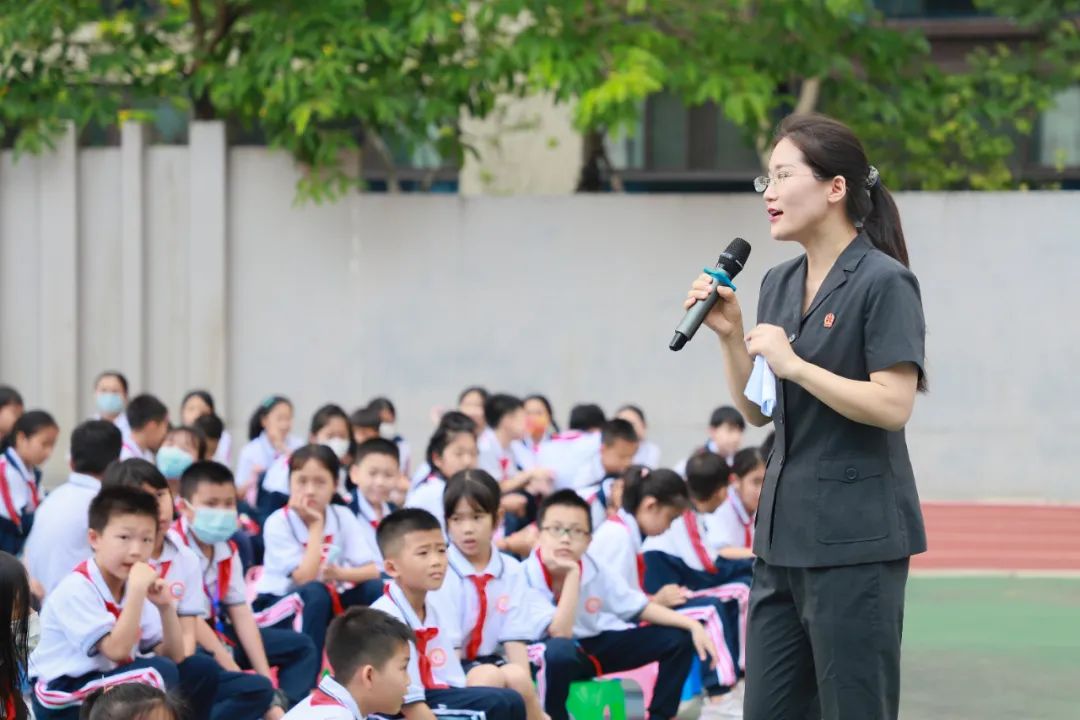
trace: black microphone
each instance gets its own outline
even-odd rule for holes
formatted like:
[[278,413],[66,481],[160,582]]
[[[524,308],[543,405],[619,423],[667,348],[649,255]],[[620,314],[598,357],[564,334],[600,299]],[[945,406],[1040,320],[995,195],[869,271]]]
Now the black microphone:
[[[706,300],[697,302],[688,309],[677,329],[668,347],[673,351],[681,350],[694,335],[710,310],[714,306],[718,299],[716,292],[712,292]],[[720,256],[715,267],[719,273],[725,275],[730,282],[743,268],[749,256],[751,247],[748,242],[741,238],[735,238],[728,246]]]

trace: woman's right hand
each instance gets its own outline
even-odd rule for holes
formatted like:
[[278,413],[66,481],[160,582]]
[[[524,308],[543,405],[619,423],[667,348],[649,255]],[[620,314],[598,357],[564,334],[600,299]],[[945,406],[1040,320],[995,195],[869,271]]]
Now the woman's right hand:
[[704,324],[712,330],[723,340],[743,337],[742,312],[735,292],[728,287],[722,285],[715,289],[713,279],[708,275],[703,273],[694,282],[684,302],[684,309],[690,309],[696,302],[708,299],[709,295],[714,292],[718,294],[719,298],[704,319]]

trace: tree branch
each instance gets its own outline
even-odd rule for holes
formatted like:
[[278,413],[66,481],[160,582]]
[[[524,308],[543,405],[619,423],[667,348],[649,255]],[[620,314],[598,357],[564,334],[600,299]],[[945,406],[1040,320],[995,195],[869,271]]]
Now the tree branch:
[[190,0],[191,17],[195,32],[195,39],[196,49],[200,55],[204,46],[206,29],[205,18],[202,11],[201,0]]
[[815,110],[820,92],[821,82],[821,76],[814,76],[803,80],[800,87],[799,97],[793,112],[795,114],[804,114],[812,112]]

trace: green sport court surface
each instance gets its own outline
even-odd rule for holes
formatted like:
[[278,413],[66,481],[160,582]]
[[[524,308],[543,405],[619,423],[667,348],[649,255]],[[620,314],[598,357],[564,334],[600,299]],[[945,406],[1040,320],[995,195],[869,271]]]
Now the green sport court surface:
[[901,720],[1080,720],[1080,577],[957,577],[918,575],[909,578],[904,628]]

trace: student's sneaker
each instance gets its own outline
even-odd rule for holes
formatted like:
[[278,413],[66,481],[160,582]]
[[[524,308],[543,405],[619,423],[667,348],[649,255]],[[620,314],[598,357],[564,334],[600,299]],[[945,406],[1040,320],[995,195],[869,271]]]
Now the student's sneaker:
[[722,697],[719,702],[704,705],[700,715],[701,720],[743,720],[743,702],[742,693],[736,689]]

